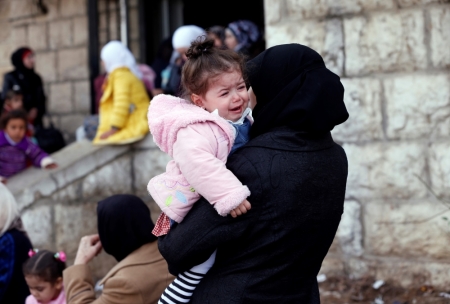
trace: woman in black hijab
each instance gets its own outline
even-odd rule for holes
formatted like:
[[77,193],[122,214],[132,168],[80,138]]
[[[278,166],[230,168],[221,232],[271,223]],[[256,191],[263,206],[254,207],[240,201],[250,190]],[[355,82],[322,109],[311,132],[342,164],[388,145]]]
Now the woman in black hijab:
[[[4,75],[4,78],[2,92],[2,100],[4,99],[8,91],[12,89],[14,85],[18,85],[23,95],[23,101],[25,109],[28,112],[30,120],[33,122],[34,126],[42,126],[42,118],[46,111],[46,99],[41,78],[34,70],[35,64],[34,53],[29,47],[21,47],[12,54],[11,61],[16,70],[14,70]],[[2,101],[0,109],[3,109],[3,102]]]
[[[82,238],[74,264],[63,272],[67,303],[138,303],[147,304],[156,303],[163,291],[174,278],[167,271],[167,264],[158,251],[156,239],[151,232],[154,226],[150,216],[150,210],[140,198],[132,195],[114,195],[98,203],[97,211],[98,221],[98,235],[86,236]],[[99,283],[104,286],[101,297],[96,300],[90,272],[87,264],[103,249],[119,262]]]
[[253,209],[236,218],[218,216],[210,204],[203,199],[199,200],[180,224],[173,225],[169,234],[159,238],[159,249],[168,262],[172,274],[186,270],[204,260],[217,248],[217,254],[215,264],[196,288],[190,303],[298,303],[307,304],[320,302],[316,277],[335,235],[343,211],[347,174],[347,160],[344,150],[332,140],[330,130],[347,120],[348,116],[343,100],[344,89],[338,76],[327,69],[320,55],[310,48],[297,44],[290,44],[271,47],[249,62],[250,99],[256,104],[253,114],[255,121],[252,127],[250,141],[228,158],[227,166],[252,192],[248,199]]

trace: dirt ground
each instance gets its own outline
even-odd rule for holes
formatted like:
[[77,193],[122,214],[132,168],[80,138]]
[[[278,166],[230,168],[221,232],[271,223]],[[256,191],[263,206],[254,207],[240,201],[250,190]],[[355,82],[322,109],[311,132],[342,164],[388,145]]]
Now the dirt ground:
[[431,303],[436,304],[450,304],[450,290],[436,290],[431,286],[421,286],[406,289],[397,286],[391,282],[387,281],[382,286],[377,289],[372,288],[375,280],[370,277],[354,280],[344,277],[328,277],[324,282],[319,283],[319,287],[321,299],[321,303],[326,304],[349,304],[353,303],[366,304],[427,304]]

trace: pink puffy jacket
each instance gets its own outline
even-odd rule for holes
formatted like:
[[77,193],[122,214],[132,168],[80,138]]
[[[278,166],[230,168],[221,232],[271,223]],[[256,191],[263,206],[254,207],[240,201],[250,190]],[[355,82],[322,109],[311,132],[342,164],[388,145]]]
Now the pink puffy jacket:
[[226,120],[199,107],[185,100],[168,95],[159,95],[152,99],[148,113],[148,122],[154,141],[162,151],[169,154],[173,159],[167,164],[166,172],[152,178],[148,184],[148,191],[164,213],[176,222],[181,222],[196,201],[202,196],[211,203],[220,215],[225,216],[243,202],[250,194],[249,189],[240,182],[225,166],[226,161],[234,141],[234,133],[233,128]]

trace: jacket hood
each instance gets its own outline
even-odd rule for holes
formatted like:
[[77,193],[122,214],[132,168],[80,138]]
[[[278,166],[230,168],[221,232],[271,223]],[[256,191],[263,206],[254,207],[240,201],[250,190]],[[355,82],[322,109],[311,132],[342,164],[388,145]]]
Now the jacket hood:
[[164,152],[173,157],[173,146],[177,139],[177,134],[180,129],[186,127],[191,124],[207,122],[212,122],[217,124],[227,135],[230,142],[229,150],[231,149],[234,139],[234,134],[233,127],[224,119],[217,115],[210,113],[186,100],[174,96],[161,94],[152,99],[148,112],[148,119],[150,131],[157,146]]

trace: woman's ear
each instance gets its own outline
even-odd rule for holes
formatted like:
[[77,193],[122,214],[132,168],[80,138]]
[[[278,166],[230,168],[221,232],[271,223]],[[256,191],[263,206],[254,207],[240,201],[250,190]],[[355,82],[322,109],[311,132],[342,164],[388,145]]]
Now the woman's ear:
[[203,107],[203,102],[200,96],[196,94],[191,94],[191,99],[194,104],[200,107]]

